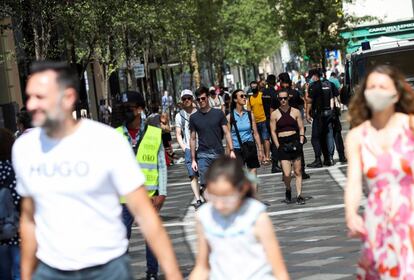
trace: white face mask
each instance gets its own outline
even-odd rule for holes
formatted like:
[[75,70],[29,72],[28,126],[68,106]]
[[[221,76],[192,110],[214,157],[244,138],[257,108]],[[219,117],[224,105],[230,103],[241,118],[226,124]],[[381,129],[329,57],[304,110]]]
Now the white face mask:
[[364,95],[367,102],[368,107],[374,112],[377,112],[382,111],[388,107],[394,104],[398,101],[396,92],[395,94],[390,94],[388,91],[372,89],[368,89],[364,91]]

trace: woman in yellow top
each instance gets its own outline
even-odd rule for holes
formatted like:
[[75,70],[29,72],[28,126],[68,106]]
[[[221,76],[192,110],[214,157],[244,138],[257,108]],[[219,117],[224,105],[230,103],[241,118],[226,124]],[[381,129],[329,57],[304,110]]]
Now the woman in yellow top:
[[264,149],[264,160],[262,164],[266,165],[270,163],[270,135],[266,125],[266,117],[263,106],[262,97],[262,92],[259,91],[258,84],[255,80],[250,83],[251,92],[252,90],[253,95],[249,97],[249,100],[247,106],[248,110],[252,112],[256,121],[257,129],[263,143]]

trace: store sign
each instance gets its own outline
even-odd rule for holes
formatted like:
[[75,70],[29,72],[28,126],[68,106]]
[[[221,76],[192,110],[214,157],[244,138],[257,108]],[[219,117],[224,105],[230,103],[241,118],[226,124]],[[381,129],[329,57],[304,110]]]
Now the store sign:
[[394,25],[379,27],[371,28],[367,31],[370,33],[383,33],[396,32],[408,29],[410,29],[414,28],[414,21],[413,23],[409,23]]
[[133,66],[134,74],[135,78],[138,79],[136,78],[141,78],[145,77],[145,75],[144,64],[136,64]]

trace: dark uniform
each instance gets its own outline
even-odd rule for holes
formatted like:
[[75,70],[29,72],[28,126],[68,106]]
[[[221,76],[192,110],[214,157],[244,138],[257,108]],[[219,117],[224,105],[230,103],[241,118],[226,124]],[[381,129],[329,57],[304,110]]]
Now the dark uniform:
[[307,166],[310,167],[321,167],[321,156],[323,153],[324,159],[324,164],[329,166],[333,165],[334,143],[333,126],[335,115],[334,108],[331,104],[331,99],[338,96],[339,93],[334,84],[326,80],[319,80],[312,83],[309,88],[309,96],[312,100],[312,112],[311,112],[313,120],[312,125],[312,137],[311,141],[315,155],[315,162]]

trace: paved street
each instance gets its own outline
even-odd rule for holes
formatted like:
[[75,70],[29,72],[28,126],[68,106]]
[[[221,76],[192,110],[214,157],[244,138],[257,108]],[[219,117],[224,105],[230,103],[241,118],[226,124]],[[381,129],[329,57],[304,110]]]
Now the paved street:
[[[290,274],[292,279],[324,279],[328,280],[339,279],[354,279],[355,267],[359,250],[359,241],[347,238],[344,220],[343,194],[346,166],[337,163],[334,167],[308,170],[312,178],[304,181],[304,194],[307,199],[307,205],[285,204],[280,201],[284,198],[284,189],[280,174],[270,174],[270,167],[262,167],[259,172],[260,176],[259,198],[263,201],[270,203],[268,210],[276,230]],[[196,239],[194,224],[195,209],[191,206],[193,196],[186,177],[184,166],[177,164],[169,169],[169,196],[161,214],[174,245],[183,272],[186,277],[193,267]],[[142,279],[145,275],[145,248],[142,236],[135,227],[130,250],[137,279]],[[305,155],[307,163],[313,161],[313,152],[309,141],[305,147]],[[310,127],[308,126],[307,136],[310,141]],[[294,180],[291,187],[294,189]],[[343,130],[344,136],[347,130]],[[344,122],[344,127],[348,126]]]

